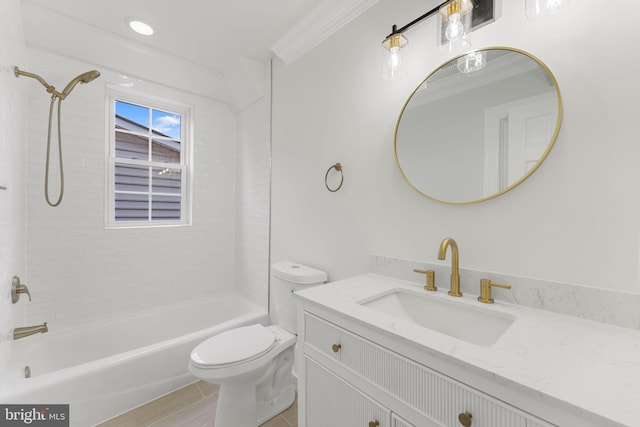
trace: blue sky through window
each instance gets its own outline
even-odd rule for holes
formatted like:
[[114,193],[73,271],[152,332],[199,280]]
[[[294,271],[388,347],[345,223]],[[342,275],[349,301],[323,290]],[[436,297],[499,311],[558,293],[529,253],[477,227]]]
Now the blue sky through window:
[[[180,139],[181,133],[181,121],[180,115],[158,110],[152,110],[152,121],[153,119],[152,129],[175,139]],[[149,108],[118,101],[116,101],[116,115],[120,116],[139,124],[145,127],[149,128]]]

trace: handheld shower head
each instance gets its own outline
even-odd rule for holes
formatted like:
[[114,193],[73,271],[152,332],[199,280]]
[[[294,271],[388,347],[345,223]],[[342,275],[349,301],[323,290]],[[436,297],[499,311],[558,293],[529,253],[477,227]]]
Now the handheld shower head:
[[82,74],[73,79],[64,89],[62,92],[58,92],[55,87],[47,83],[43,78],[36,74],[20,70],[18,67],[14,67],[14,73],[16,77],[23,76],[34,78],[40,82],[46,89],[48,93],[51,93],[53,98],[57,98],[64,100],[78,83],[88,83],[94,80],[100,76],[100,72],[96,70],[89,71]]
[[96,70],[92,70],[84,73],[80,75],[75,78],[63,89],[61,98],[64,99],[73,89],[78,83],[84,83],[82,84],[88,83],[94,80],[100,76],[100,72]]
[[[64,192],[64,179],[62,149],[61,118],[61,103],[68,95],[78,83],[88,83],[94,80],[100,76],[100,72],[96,70],[89,71],[82,74],[73,79],[64,89],[62,93],[57,91],[55,87],[46,82],[42,77],[36,74],[20,70],[17,66],[13,70],[16,77],[24,76],[36,79],[45,87],[47,92],[51,94],[51,99],[49,113],[49,123],[47,139],[47,144],[45,170],[45,200],[50,206],[55,207],[61,203]],[[60,180],[60,188],[58,198],[54,203],[49,198],[49,173],[50,157],[52,118],[56,98],[58,102],[58,113],[57,117],[58,121],[58,152]]]

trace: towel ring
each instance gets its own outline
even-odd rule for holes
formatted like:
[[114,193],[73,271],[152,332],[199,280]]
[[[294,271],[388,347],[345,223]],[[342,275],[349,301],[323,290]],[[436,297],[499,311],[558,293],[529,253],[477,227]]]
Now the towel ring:
[[[337,192],[342,186],[344,180],[344,176],[341,164],[338,162],[330,167],[327,171],[325,175],[325,185],[328,191],[333,192]],[[334,169],[339,172],[340,172],[340,181],[339,185],[335,188],[331,188],[328,183],[328,176],[332,169]]]

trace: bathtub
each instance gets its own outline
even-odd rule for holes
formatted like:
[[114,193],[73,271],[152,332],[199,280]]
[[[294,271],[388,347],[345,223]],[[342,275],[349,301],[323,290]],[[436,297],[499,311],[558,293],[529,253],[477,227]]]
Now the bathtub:
[[[238,294],[230,293],[204,300],[148,311],[118,319],[57,331],[52,322],[48,333],[34,335],[15,342],[11,369],[0,384],[0,403],[49,404],[70,404],[70,426],[84,427],[96,424],[195,381],[187,369],[190,352],[199,343],[209,337],[231,328],[256,323],[268,324],[267,312]],[[24,378],[25,366],[29,366],[31,378]]]

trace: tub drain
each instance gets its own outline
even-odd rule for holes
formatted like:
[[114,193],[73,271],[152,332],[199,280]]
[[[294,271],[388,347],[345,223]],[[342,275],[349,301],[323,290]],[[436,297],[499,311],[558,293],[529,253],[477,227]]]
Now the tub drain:
[[31,376],[31,370],[29,366],[25,366],[24,371],[24,377],[26,378],[30,378]]

